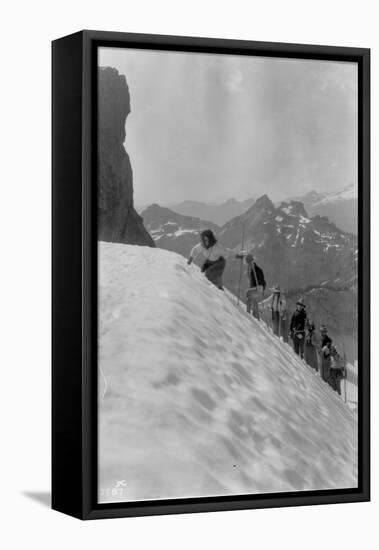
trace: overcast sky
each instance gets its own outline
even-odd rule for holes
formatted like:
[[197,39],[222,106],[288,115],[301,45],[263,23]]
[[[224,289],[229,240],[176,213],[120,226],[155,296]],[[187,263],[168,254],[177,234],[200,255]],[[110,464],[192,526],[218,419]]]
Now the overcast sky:
[[187,199],[218,202],[234,197],[238,199],[256,198],[266,193],[274,200],[302,194],[310,190],[334,190],[357,182],[357,66],[353,63],[343,63],[256,57],[179,53],[111,48],[100,48],[99,65],[113,67],[126,76],[131,98],[131,112],[127,118],[125,147],[130,156],[134,175],[134,195],[137,206],[156,202],[164,206]]

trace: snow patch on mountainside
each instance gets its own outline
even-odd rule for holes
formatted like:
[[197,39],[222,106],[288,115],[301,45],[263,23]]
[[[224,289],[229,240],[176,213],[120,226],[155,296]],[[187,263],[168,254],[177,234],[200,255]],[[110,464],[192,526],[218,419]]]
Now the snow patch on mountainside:
[[328,386],[285,345],[264,329],[263,325],[238,308],[234,296],[211,285],[195,265],[188,266],[183,256],[162,249],[107,243],[99,243],[99,502],[294,491],[357,487],[357,417]]

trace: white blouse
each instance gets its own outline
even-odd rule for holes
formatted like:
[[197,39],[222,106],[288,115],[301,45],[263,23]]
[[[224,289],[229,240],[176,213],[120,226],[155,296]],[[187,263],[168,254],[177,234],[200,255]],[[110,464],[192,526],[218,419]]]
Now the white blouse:
[[195,245],[191,251],[190,256],[195,260],[200,254],[207,260],[213,261],[217,260],[221,256],[225,258],[225,259],[237,256],[236,255],[236,252],[230,249],[222,247],[217,241],[213,246],[209,248],[205,248],[202,243]]

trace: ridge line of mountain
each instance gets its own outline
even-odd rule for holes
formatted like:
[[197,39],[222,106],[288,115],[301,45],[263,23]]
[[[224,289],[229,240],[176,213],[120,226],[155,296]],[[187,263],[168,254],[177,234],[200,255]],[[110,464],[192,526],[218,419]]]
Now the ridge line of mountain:
[[233,218],[221,226],[200,216],[191,216],[177,212],[171,208],[154,203],[145,208],[141,214],[141,216],[144,220],[147,212],[153,207],[169,212],[173,215],[200,220],[204,224],[209,224],[209,228],[216,227],[222,232],[229,225],[246,216],[259,206],[266,206],[272,210],[272,214],[279,214],[283,213],[288,214],[284,209],[293,208],[298,211],[300,210],[300,214],[311,221],[322,221],[327,223],[342,234],[350,238],[355,239],[356,235],[337,226],[337,224],[330,220],[328,216],[323,216],[318,214],[310,215],[301,201],[294,200],[288,201],[282,201],[277,207],[266,194],[264,194],[256,200],[256,201],[249,209]]

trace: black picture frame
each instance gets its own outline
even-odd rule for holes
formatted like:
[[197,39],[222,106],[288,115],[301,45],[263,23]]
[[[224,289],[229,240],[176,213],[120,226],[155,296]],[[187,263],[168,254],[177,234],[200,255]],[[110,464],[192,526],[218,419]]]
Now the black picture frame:
[[[53,264],[52,317],[52,508],[81,519],[90,519],[290,506],[366,501],[370,499],[370,202],[370,49],[359,48],[292,44],[94,31],[82,31],[54,41],[52,45],[52,160]],[[359,299],[358,310],[359,399],[358,422],[359,444],[359,488],[287,493],[191,498],[109,504],[97,504],[97,215],[97,103],[97,49],[101,46],[123,47],[177,51],[253,55],[358,62],[358,118],[359,144],[358,154],[359,208],[358,220],[359,236]]]

